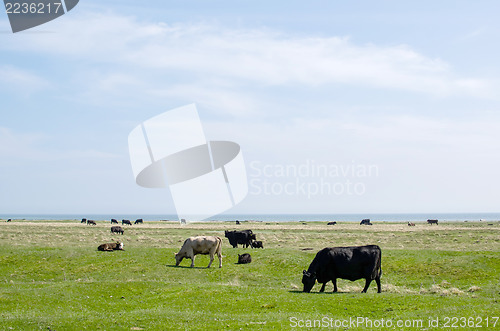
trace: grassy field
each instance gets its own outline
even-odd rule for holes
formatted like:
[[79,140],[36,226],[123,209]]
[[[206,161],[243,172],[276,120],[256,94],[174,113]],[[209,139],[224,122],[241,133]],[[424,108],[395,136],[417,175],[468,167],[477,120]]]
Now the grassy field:
[[[125,235],[111,235],[109,222],[98,222],[98,226],[88,226],[77,221],[34,221],[14,220],[8,223],[3,220],[0,224],[0,330],[243,330],[291,329],[312,326],[344,330],[389,330],[474,329],[500,329],[500,267],[500,222],[447,223],[436,226],[419,223],[413,228],[403,224],[380,223],[370,226],[346,223],[329,226],[319,222],[261,223],[200,223],[183,225],[165,222],[150,222],[125,228]],[[318,293],[319,285],[314,286],[313,293],[302,293],[302,270],[307,268],[317,251],[325,247],[359,245],[376,244],[382,248],[382,294],[377,294],[374,282],[366,294],[360,293],[365,281],[338,280],[339,293],[332,293],[333,285],[329,282],[324,293]],[[219,270],[217,258],[210,269],[205,268],[208,263],[208,256],[197,256],[194,268],[189,268],[190,260],[184,260],[179,267],[175,267],[174,253],[178,251],[185,238],[194,235],[220,235],[223,239],[223,267]],[[224,237],[224,230],[251,229],[264,244],[265,249],[232,248]],[[98,252],[97,245],[120,238],[124,243],[126,251]],[[237,265],[237,253],[250,252],[253,262],[246,265]]]

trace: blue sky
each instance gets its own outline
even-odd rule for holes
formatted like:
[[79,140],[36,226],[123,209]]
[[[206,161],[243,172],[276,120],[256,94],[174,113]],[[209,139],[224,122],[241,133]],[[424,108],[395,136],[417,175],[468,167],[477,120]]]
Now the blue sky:
[[[130,131],[141,122],[167,110],[195,102],[208,139],[234,141],[240,143],[249,174],[250,191],[246,199],[229,213],[270,213],[449,212],[497,212],[500,162],[499,42],[500,28],[497,17],[500,5],[497,1],[420,1],[416,4],[394,1],[272,1],[148,1],[82,1],[68,14],[41,26],[12,35],[6,14],[0,14],[0,213],[175,213],[168,190],[143,189],[135,184],[128,155],[127,138]],[[314,175],[313,169],[329,168],[326,176]],[[296,175],[292,170],[302,169],[304,173]],[[349,193],[350,185],[358,191]]]

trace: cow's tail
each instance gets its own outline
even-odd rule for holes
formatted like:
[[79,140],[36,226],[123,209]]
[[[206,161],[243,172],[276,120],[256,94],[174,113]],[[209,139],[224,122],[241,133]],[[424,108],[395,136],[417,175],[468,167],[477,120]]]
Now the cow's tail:
[[215,251],[216,253],[221,255],[222,253],[221,254],[222,248],[222,239],[220,237],[216,236],[217,242],[216,250]]
[[380,278],[382,274],[381,263],[381,251],[379,248],[378,260],[377,258],[376,266],[374,269],[374,274],[372,275],[372,279]]

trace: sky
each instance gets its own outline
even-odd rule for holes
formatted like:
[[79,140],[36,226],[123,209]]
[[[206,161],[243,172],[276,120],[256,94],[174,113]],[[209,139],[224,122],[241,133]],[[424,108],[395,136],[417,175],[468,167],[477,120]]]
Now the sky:
[[6,12],[0,13],[0,214],[73,213],[124,214],[128,213],[167,214],[176,213],[169,189],[149,189],[138,186],[132,173],[127,142],[128,134],[140,123],[167,110],[195,103],[208,140],[232,140],[240,145],[247,172],[249,189],[247,197],[227,213],[361,213],[498,212],[500,155],[500,64],[500,23],[496,15],[500,8],[498,1],[420,1],[416,3],[396,1],[179,1],[82,0],[73,10],[55,20],[22,32],[12,34]]

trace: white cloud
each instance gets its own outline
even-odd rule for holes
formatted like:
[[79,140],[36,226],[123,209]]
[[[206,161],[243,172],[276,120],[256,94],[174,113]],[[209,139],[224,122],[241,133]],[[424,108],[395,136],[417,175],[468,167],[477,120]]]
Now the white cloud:
[[22,94],[28,94],[32,92],[44,89],[50,87],[50,83],[43,78],[31,72],[12,66],[5,65],[0,67],[0,85],[5,89],[16,91]]
[[[261,84],[265,86],[284,85],[314,86],[337,84],[408,91],[440,96],[461,95],[492,97],[493,83],[479,78],[461,77],[449,64],[438,58],[430,58],[406,45],[386,46],[368,45],[358,45],[346,37],[306,37],[284,34],[264,29],[248,30],[237,30],[206,24],[170,24],[141,22],[131,17],[88,13],[58,21],[53,27],[58,33],[42,35],[21,35],[18,42],[1,46],[8,49],[31,50],[61,57],[70,57],[77,60],[115,68],[119,67],[122,72],[147,71],[169,77],[179,77],[178,81],[205,79],[223,79],[238,83]],[[162,83],[156,79],[151,85]]]

